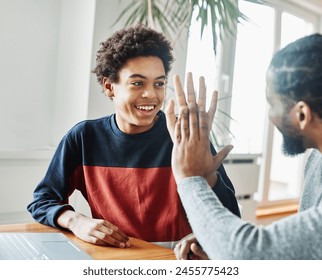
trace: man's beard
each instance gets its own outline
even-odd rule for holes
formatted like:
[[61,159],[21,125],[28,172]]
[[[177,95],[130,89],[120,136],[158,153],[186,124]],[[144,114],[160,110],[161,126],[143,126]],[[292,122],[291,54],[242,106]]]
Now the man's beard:
[[291,136],[285,135],[283,133],[283,142],[282,149],[283,153],[287,156],[296,156],[296,155],[304,153],[306,149],[304,146],[303,137],[299,135],[295,136]]
[[283,138],[282,150],[285,156],[295,156],[304,153],[306,149],[304,143],[304,141],[303,136],[298,133],[298,132],[290,122],[287,117],[288,116],[286,116],[282,118],[282,125],[280,130],[282,134]]

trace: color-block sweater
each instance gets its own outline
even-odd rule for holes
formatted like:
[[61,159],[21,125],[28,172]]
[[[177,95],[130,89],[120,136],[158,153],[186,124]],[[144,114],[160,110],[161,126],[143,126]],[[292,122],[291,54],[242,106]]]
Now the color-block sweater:
[[[92,213],[92,217],[106,220],[117,226],[128,235],[152,242],[166,242],[179,240],[192,231],[178,195],[176,185],[171,168],[172,141],[168,132],[164,113],[160,110],[158,120],[152,129],[144,133],[133,135],[126,134],[120,131],[116,123],[114,114],[99,119],[83,121],[72,128],[64,137],[59,144],[43,180],[36,187],[33,200],[27,207],[35,220],[41,223],[57,227],[56,220],[58,214],[64,209],[74,209],[68,203],[68,199],[75,189],[79,190],[88,202]],[[235,214],[239,215],[238,205],[234,193],[234,189],[223,167],[220,167],[223,182],[214,188],[223,204]]]

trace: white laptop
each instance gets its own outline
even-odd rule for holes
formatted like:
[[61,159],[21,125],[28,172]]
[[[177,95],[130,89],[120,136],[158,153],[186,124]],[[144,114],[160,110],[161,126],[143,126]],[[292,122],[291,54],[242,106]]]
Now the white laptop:
[[42,260],[40,259],[49,260],[90,260],[92,257],[79,248],[62,233],[43,233],[9,232],[0,232],[0,259],[5,260]]

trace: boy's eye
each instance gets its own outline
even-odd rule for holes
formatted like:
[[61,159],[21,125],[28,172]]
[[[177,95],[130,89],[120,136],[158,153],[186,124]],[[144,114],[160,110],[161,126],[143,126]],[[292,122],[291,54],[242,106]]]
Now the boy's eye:
[[[144,82],[142,81],[135,81],[131,82],[131,85],[136,86],[143,86],[144,84]],[[155,82],[154,85],[156,87],[163,87],[165,86],[165,82],[163,81],[158,81],[160,82]]]
[[161,81],[163,82],[157,82],[154,84],[158,87],[164,87],[165,86],[165,82]]
[[140,86],[144,83],[140,81],[138,81],[130,83],[135,86]]

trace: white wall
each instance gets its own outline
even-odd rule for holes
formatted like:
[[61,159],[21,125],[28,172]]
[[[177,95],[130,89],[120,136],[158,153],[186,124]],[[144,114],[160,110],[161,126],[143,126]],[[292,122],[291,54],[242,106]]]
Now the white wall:
[[54,110],[53,119],[52,140],[51,144],[55,146],[69,128],[80,121],[87,118],[88,99],[91,70],[92,48],[92,42],[94,29],[95,7],[95,0],[62,0],[59,29],[58,46],[57,73],[56,78],[55,97],[53,105]]
[[0,146],[0,222],[7,222],[10,216],[13,223],[27,218],[26,207],[31,200],[33,190],[44,174],[47,168],[55,146],[68,129],[77,122],[86,118],[87,114],[91,59],[92,55],[92,39],[94,27],[95,7],[95,0],[11,0],[0,2],[0,39],[1,45],[0,62],[0,125],[1,129]]
[[0,150],[27,150],[40,149],[56,145],[58,141],[71,125],[87,117],[87,108],[89,85],[95,10],[95,0],[12,0],[0,2],[0,32],[1,36],[0,71],[0,125],[2,132],[0,139]]
[[41,179],[45,172],[49,163],[49,159],[52,155],[52,151],[15,151],[7,151],[9,152],[2,151],[0,155],[0,223],[15,223],[27,221],[31,221],[32,219],[29,213],[27,213],[26,208],[27,204],[32,200],[32,191],[36,185]]
[[[128,5],[128,1],[98,0],[96,2],[95,25],[92,43],[93,52],[92,53],[92,59],[91,70],[93,70],[95,66],[96,62],[96,54],[100,47],[100,43],[106,40],[113,33],[119,29],[123,27],[119,22],[116,26],[112,26],[117,18],[118,13],[114,11],[121,11],[124,7]],[[88,118],[91,119],[100,117],[114,112],[114,107],[112,103],[102,92],[102,88],[97,82],[95,74],[90,75],[90,93],[88,97]]]
[[60,21],[60,9],[61,1],[51,0],[42,1],[38,0],[12,0],[8,1],[0,1],[0,40],[1,44],[0,61],[0,125],[1,129],[0,150],[15,149],[32,149],[47,145],[50,141],[50,128],[52,124],[53,109],[52,105],[54,98],[57,68],[59,27]]

